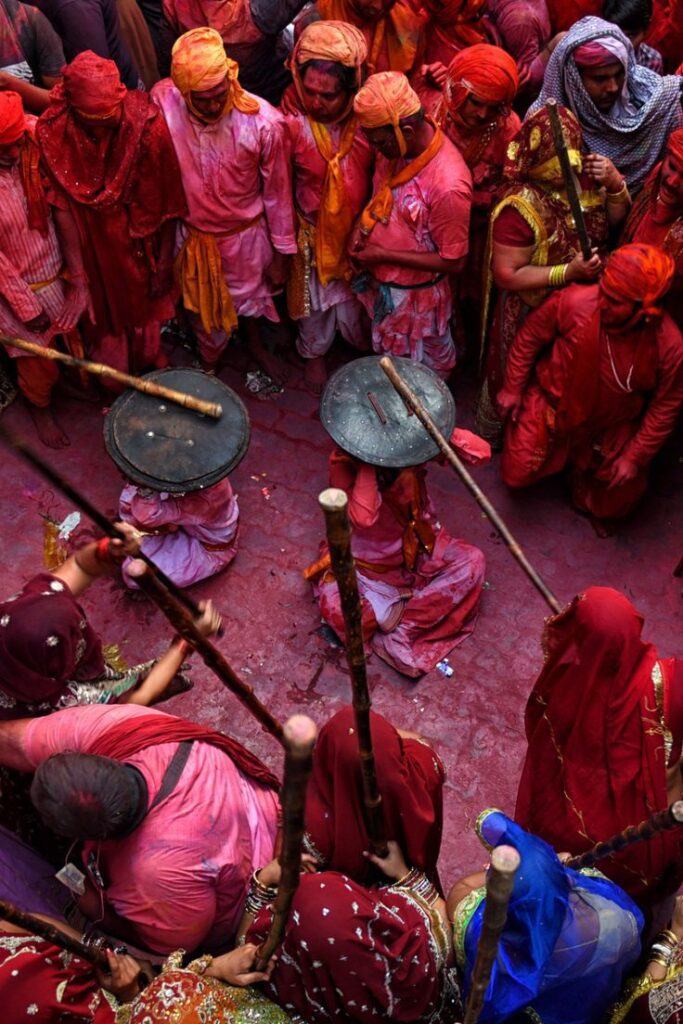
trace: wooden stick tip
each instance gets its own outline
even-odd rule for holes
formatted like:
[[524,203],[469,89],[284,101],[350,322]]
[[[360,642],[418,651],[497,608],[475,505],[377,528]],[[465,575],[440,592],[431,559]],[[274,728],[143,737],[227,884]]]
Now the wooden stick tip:
[[674,820],[679,824],[683,824],[683,801],[676,801],[671,807],[671,813]]
[[339,511],[345,509],[348,504],[348,499],[345,491],[338,488],[328,488],[319,494],[319,503],[324,511]]
[[393,362],[389,356],[383,356],[380,360],[380,366],[384,369],[388,367],[393,369]]
[[521,861],[520,855],[514,847],[507,845],[501,845],[493,850],[491,854],[491,863],[492,867],[501,872],[507,874],[514,874],[519,868]]
[[286,722],[284,726],[284,734],[286,742],[294,746],[313,746],[317,737],[317,726],[311,718],[302,714],[297,714],[290,717]]

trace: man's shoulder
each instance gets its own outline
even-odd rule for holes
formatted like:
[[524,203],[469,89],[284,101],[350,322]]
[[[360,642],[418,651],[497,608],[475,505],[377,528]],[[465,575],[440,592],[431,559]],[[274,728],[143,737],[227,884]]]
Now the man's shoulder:
[[442,187],[447,190],[471,192],[472,186],[472,176],[470,170],[458,148],[444,134],[442,138],[442,144],[433,160],[428,164],[426,170],[430,169],[433,176],[439,178]]

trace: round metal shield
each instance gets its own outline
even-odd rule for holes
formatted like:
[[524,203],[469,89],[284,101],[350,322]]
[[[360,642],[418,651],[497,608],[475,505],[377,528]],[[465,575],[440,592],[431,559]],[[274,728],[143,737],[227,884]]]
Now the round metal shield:
[[247,411],[242,401],[234,391],[216,377],[193,368],[175,368],[149,372],[143,379],[222,405],[222,416],[216,420],[170,401],[130,389],[115,400],[105,420],[104,437],[108,453],[127,478],[138,484],[160,491],[185,492],[202,489],[218,482],[237,466],[247,451],[250,438],[250,425]]
[[[334,441],[349,454],[369,464],[391,468],[400,468],[422,464],[438,454],[439,449],[418,418],[410,411],[381,368],[379,355],[357,359],[342,367],[331,376],[322,395],[320,417],[323,425]],[[446,438],[450,437],[455,426],[456,412],[454,399],[446,384],[428,367],[406,358],[393,358],[396,369],[420,400]]]

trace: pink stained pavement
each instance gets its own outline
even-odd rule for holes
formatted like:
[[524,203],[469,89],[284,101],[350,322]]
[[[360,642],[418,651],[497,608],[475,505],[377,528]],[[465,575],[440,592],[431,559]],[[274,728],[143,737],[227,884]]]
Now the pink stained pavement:
[[[211,596],[224,614],[225,633],[219,645],[233,666],[282,720],[295,711],[307,713],[320,725],[351,698],[344,654],[319,634],[320,616],[309,585],[302,579],[301,570],[316,558],[324,527],[316,496],[327,484],[327,464],[331,443],[317,419],[317,400],[305,391],[298,370],[283,394],[261,401],[246,393],[239,374],[229,369],[220,373],[247,403],[253,430],[249,453],[230,479],[241,508],[240,551],[227,571],[190,589],[196,600]],[[452,678],[436,670],[416,683],[402,677],[372,654],[367,665],[374,707],[400,727],[418,730],[432,741],[446,765],[445,824],[440,870],[444,884],[451,884],[460,873],[481,867],[485,857],[471,827],[480,811],[492,805],[512,814],[524,750],[523,717],[525,701],[542,662],[540,633],[548,608],[523,574],[473,500],[446,466],[429,468],[430,493],[445,528],[481,548],[487,557],[487,583],[475,632],[451,654]],[[499,478],[498,459],[472,472],[525,548],[527,554],[562,603],[591,583],[621,588],[646,617],[646,634],[665,655],[680,654],[681,584],[671,573],[683,553],[681,445],[679,431],[663,452],[644,503],[614,537],[599,540],[587,520],[571,510],[562,481],[550,481],[518,494],[509,493]],[[43,565],[43,513],[61,522],[74,508],[26,467],[3,451],[4,485],[0,491],[1,594],[8,596]],[[120,579],[97,582],[82,601],[104,644],[118,643],[128,665],[162,652],[173,631],[154,606],[129,594]],[[71,437],[71,447],[53,454],[54,465],[108,514],[114,515],[122,483],[101,442],[102,409],[57,397],[54,408]],[[194,655],[191,661],[195,690],[161,707],[231,733],[280,772],[282,759],[279,749]],[[28,413],[18,401],[4,415],[2,422],[38,448]],[[456,382],[459,424],[472,427],[473,388]],[[85,520],[74,538],[83,541],[97,532]],[[185,353],[175,352],[171,361],[186,362]]]

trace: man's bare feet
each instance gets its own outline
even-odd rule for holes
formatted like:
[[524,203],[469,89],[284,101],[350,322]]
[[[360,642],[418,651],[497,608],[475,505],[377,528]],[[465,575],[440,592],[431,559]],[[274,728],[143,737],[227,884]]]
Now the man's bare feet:
[[58,423],[49,407],[40,408],[28,403],[28,408],[39,438],[42,443],[49,447],[57,449],[64,448],[70,445],[70,440]]
[[306,388],[315,395],[321,395],[328,378],[326,363],[324,355],[306,360],[304,371],[304,381]]
[[285,363],[278,357],[269,351],[261,341],[252,340],[250,346],[251,354],[260,368],[265,373],[272,379],[274,383],[281,384],[285,383],[289,377],[289,369]]

